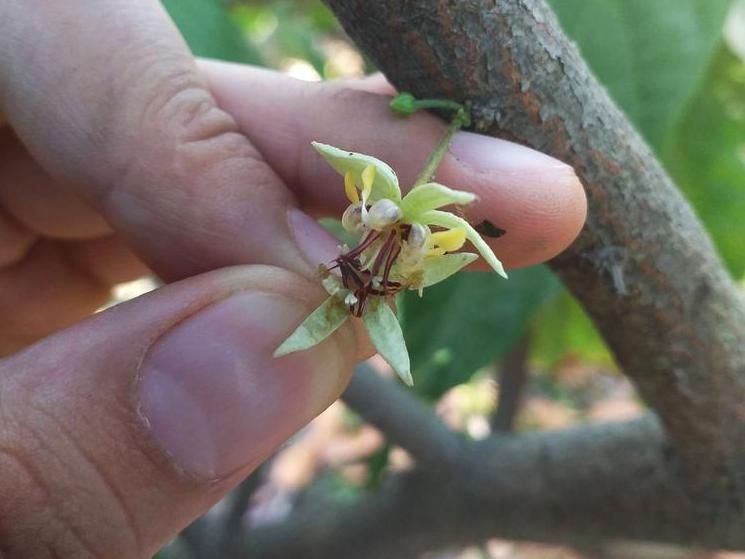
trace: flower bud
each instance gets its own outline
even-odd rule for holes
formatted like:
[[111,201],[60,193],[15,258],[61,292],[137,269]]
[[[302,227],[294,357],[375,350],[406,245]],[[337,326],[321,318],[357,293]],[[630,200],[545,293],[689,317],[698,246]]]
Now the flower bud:
[[398,259],[401,267],[408,272],[418,268],[422,263],[429,250],[429,240],[431,235],[428,227],[418,223],[413,223],[406,240],[402,245],[402,249]]
[[389,199],[381,199],[374,203],[369,210],[364,218],[365,223],[369,228],[380,231],[398,222],[402,216],[402,211],[396,203]]
[[417,111],[416,98],[410,93],[403,92],[395,96],[390,102],[390,108],[394,111],[405,116],[409,116]]
[[354,233],[361,232],[365,227],[362,217],[362,210],[361,203],[358,202],[347,207],[342,216],[341,221],[343,228],[348,231]]
[[430,231],[428,227],[419,223],[413,223],[406,240],[409,246],[413,248],[421,248],[426,246],[429,240],[430,235]]

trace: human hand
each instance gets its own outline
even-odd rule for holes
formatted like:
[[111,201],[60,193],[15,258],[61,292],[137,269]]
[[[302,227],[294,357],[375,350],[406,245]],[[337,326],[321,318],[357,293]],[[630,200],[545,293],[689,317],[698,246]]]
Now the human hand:
[[[380,157],[400,172],[402,184],[410,184],[445,127],[429,114],[399,120],[389,112],[378,80],[313,85],[254,68],[208,62],[196,63],[160,6],[150,0],[40,0],[33,5],[15,0],[0,0],[0,110],[8,121],[0,131],[0,347],[6,357],[0,363],[0,552],[5,557],[148,557],[241,480],[289,436],[332,402],[342,391],[358,354],[356,333],[345,327],[313,350],[273,360],[270,353],[323,297],[314,273],[318,263],[330,260],[336,245],[307,215],[336,214],[346,205],[340,181],[308,145],[312,139]],[[572,170],[554,159],[506,142],[460,133],[437,174],[441,182],[479,195],[468,217],[474,224],[486,218],[508,232],[490,244],[507,267],[525,266],[550,258],[572,241],[584,221],[585,196]],[[148,267],[171,284],[143,297],[82,320],[105,300],[112,284],[144,274]]]

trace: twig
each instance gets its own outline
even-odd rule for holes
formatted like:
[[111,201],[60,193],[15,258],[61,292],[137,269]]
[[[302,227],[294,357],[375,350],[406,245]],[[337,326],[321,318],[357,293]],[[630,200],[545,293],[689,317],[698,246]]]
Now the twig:
[[411,392],[403,388],[396,382],[378,375],[368,364],[363,363],[358,366],[350,384],[343,396],[344,401],[365,420],[382,431],[392,442],[404,448],[414,457],[418,464],[433,472],[440,472],[455,468],[463,457],[465,441],[462,437],[445,426],[429,407],[414,397]]
[[240,543],[244,529],[244,518],[249,507],[252,497],[261,484],[266,465],[263,465],[252,472],[231,494],[231,502],[223,520],[220,554],[214,555],[215,559],[219,559],[236,552],[240,549]]
[[512,432],[514,428],[514,423],[522,401],[523,395],[528,379],[528,361],[531,339],[528,331],[505,356],[499,366],[498,399],[497,406],[490,422],[493,432],[500,432],[505,433]]

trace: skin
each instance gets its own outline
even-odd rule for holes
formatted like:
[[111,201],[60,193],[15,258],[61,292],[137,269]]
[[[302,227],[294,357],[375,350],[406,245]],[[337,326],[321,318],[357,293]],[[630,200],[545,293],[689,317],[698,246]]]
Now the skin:
[[[308,146],[313,139],[380,157],[397,170],[403,186],[411,183],[445,128],[443,123],[424,113],[403,121],[387,110],[390,87],[380,78],[321,84],[302,83],[269,71],[194,59],[162,8],[150,0],[37,0],[32,11],[21,0],[0,0],[0,355],[0,555],[7,557],[148,557],[237,484],[281,442],[331,403],[342,392],[354,363],[370,351],[352,327],[343,328],[314,355],[336,376],[322,387],[299,386],[279,403],[288,418],[254,431],[236,444],[244,450],[240,466],[217,476],[195,475],[153,435],[139,408],[138,375],[152,345],[214,303],[237,293],[271,293],[296,310],[295,324],[323,298],[314,266],[334,251],[334,244],[307,223],[299,234],[289,225],[288,212],[296,208],[312,216],[339,215],[346,204],[341,180]],[[436,176],[440,182],[477,193],[481,202],[466,215],[475,224],[486,218],[508,233],[489,242],[510,269],[542,262],[563,250],[577,235],[585,218],[585,194],[570,168],[550,158],[504,142],[490,140],[495,160],[489,169],[448,154]],[[168,285],[142,298],[89,317],[109,296],[111,286],[154,271]],[[255,373],[272,379],[272,364]],[[261,389],[245,398],[262,398]]]

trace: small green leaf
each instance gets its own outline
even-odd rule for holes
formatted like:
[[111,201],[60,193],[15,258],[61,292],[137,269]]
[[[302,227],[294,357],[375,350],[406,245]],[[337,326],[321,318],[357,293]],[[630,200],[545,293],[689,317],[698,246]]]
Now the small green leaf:
[[424,263],[422,289],[438,283],[446,279],[459,271],[466,266],[478,259],[478,255],[472,253],[463,252],[443,255],[426,259]]
[[401,202],[401,208],[403,212],[405,220],[412,221],[418,221],[418,218],[425,212],[449,205],[465,205],[475,201],[476,196],[472,193],[450,189],[449,187],[436,183],[426,183],[414,188],[405,196]]
[[369,201],[374,202],[380,199],[387,198],[397,202],[401,202],[401,193],[397,177],[393,169],[384,162],[371,156],[344,150],[325,144],[317,142],[312,142],[313,146],[336,171],[343,175],[351,171],[357,184],[362,184],[361,176],[364,169],[371,165],[376,169],[375,176]]
[[435,210],[432,210],[421,215],[420,222],[430,225],[434,225],[447,228],[461,228],[465,229],[467,238],[475,247],[490,266],[503,278],[507,279],[507,275],[501,263],[496,257],[491,249],[478,233],[466,220],[447,212]]
[[349,316],[348,310],[342,301],[334,297],[329,297],[305,319],[303,323],[275,350],[274,357],[280,357],[295,352],[307,349],[320,343],[340,327]]
[[384,299],[375,297],[368,305],[362,317],[371,340],[379,353],[393,369],[405,384],[409,386],[414,385],[410,370],[410,362],[402,331],[395,314],[390,308]]

